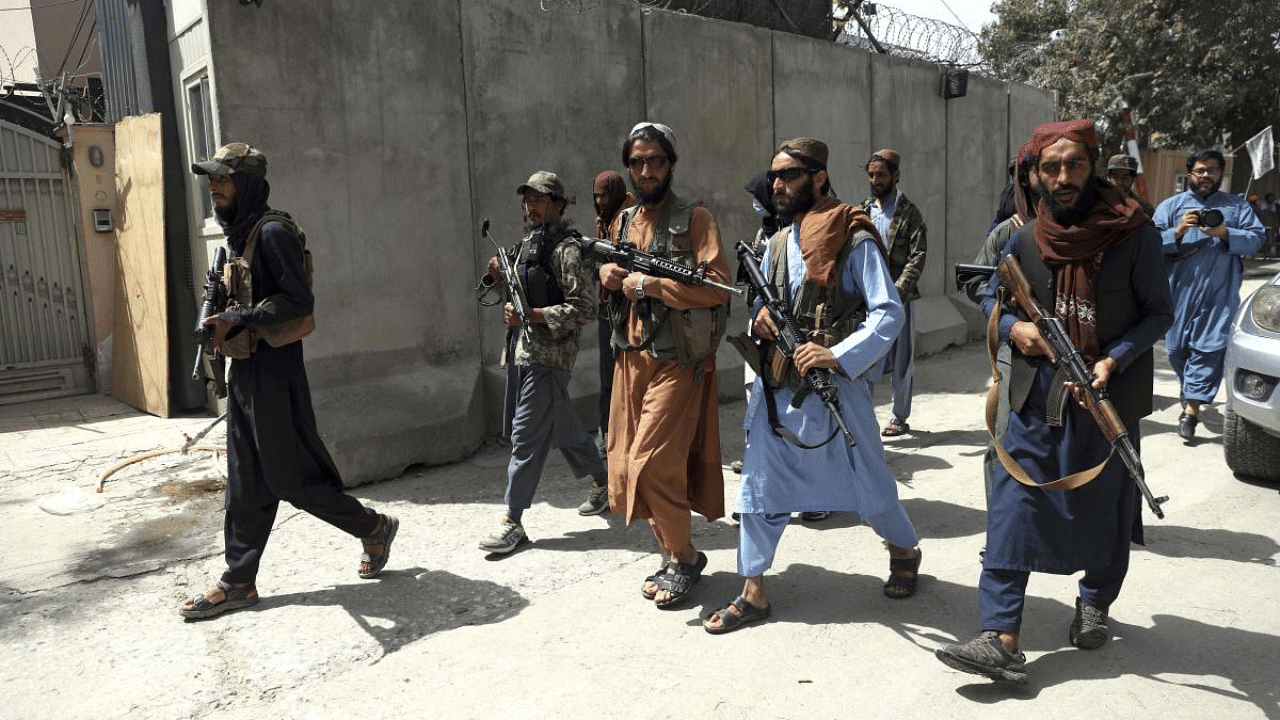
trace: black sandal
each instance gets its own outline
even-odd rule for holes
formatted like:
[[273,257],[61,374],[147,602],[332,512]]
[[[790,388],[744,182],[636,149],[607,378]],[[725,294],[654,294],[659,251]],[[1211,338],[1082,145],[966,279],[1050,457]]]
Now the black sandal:
[[[748,624],[766,619],[771,616],[771,604],[762,608],[755,606],[739,595],[728,604],[737,608],[741,614],[733,613],[728,606],[724,608],[710,613],[703,618],[703,627],[706,632],[713,635],[729,633]],[[720,623],[719,627],[711,626],[710,622],[718,617]]]
[[[391,545],[397,534],[399,522],[395,516],[384,514],[377,528],[373,534],[361,540],[365,551],[361,555],[358,576],[363,579],[372,579],[381,573],[389,558]],[[370,547],[381,546],[381,552],[371,552]]]
[[[890,559],[890,575],[883,587],[883,591],[886,596],[893,599],[904,599],[913,596],[916,592],[919,568],[922,558],[922,550],[917,548],[915,557],[908,559]],[[910,576],[897,574],[903,572],[911,572]]]
[[704,553],[698,552],[696,563],[692,564],[672,561],[668,563],[663,573],[657,576],[654,581],[659,589],[668,591],[671,595],[666,601],[662,602],[655,601],[655,605],[660,609],[672,609],[688,596],[692,587],[701,577],[702,572],[706,567],[708,560]]
[[182,607],[178,610],[182,617],[190,619],[201,619],[213,617],[228,611],[240,609],[255,605],[260,601],[254,583],[249,583],[239,586],[219,580],[216,586],[223,591],[224,599],[216,603],[210,602],[206,594],[191,598],[191,608]]
[[653,601],[656,595],[657,589],[652,592],[646,591],[646,585],[652,582],[655,586],[659,586],[658,578],[667,571],[668,564],[663,564],[660,568],[651,575],[646,577],[642,585],[641,593],[643,598],[648,601]]

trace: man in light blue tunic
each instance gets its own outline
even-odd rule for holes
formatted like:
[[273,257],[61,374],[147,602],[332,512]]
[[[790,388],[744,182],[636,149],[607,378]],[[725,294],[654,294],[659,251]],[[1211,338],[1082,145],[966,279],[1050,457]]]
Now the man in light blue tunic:
[[[831,195],[827,172],[828,148],[812,137],[784,141],[773,158],[769,175],[777,208],[785,223],[771,239],[761,268],[775,295],[790,305],[802,332],[809,333],[810,341],[798,347],[789,368],[770,359],[752,389],[744,423],[748,433],[737,509],[741,519],[737,570],[746,579],[742,593],[725,607],[704,617],[704,630],[716,635],[768,617],[771,610],[762,575],[772,564],[775,552],[792,511],[855,511],[888,543],[892,571],[883,591],[892,599],[914,595],[920,558],[917,533],[898,499],[895,478],[885,462],[871,394],[871,382],[878,378],[884,355],[902,328],[903,309],[873,223],[861,208],[841,203]],[[817,397],[803,396],[794,404],[797,392],[810,396],[800,377],[812,367],[831,368],[843,418],[857,444],[851,448],[839,433],[828,407]],[[753,331],[768,344],[778,331],[766,308],[756,305]],[[819,447],[803,448],[779,434],[774,427],[787,429],[802,444]]]
[[1213,401],[1222,379],[1224,356],[1233,317],[1239,305],[1243,271],[1242,257],[1258,252],[1265,237],[1265,229],[1245,199],[1220,190],[1225,163],[1222,153],[1207,149],[1189,157],[1186,162],[1188,189],[1163,201],[1156,209],[1153,222],[1161,232],[1170,290],[1174,303],[1175,317],[1165,336],[1167,357],[1179,380],[1183,407],[1178,420],[1178,433],[1185,442],[1193,441],[1201,406]]

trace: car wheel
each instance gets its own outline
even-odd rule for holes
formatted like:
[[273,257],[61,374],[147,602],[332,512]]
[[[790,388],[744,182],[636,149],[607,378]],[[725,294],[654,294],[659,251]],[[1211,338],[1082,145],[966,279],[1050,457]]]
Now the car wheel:
[[1224,454],[1227,465],[1236,474],[1280,483],[1280,439],[1268,433],[1244,419],[1227,407],[1224,411],[1223,438]]

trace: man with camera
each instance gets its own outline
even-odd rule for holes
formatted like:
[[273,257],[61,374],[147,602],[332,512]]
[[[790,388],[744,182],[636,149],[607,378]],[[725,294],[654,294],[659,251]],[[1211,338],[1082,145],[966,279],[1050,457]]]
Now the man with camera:
[[1182,410],[1178,420],[1178,435],[1189,444],[1194,438],[1202,405],[1213,401],[1222,378],[1224,356],[1233,317],[1239,305],[1243,272],[1242,257],[1256,253],[1262,245],[1265,229],[1245,199],[1220,190],[1226,165],[1223,154],[1215,150],[1203,150],[1187,158],[1187,190],[1161,202],[1152,219],[1162,235],[1166,266],[1175,312],[1174,321],[1166,333],[1166,353],[1179,381]]

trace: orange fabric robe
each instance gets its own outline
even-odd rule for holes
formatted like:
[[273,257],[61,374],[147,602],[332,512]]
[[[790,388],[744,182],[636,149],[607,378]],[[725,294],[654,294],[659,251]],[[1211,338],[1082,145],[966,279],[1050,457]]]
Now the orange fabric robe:
[[[671,554],[689,545],[690,510],[714,520],[724,516],[724,495],[720,448],[717,386],[714,355],[703,360],[701,380],[695,382],[696,365],[680,368],[675,360],[658,362],[645,351],[618,351],[612,394],[608,442],[610,506],[613,512],[624,515],[628,524],[637,518],[649,519],[659,542]],[[697,260],[708,262],[707,278],[725,284],[733,284],[715,216],[700,206],[692,211],[690,235]],[[647,293],[660,284],[663,301],[674,310],[714,306],[728,302],[728,293],[710,287],[686,285],[674,280],[649,277],[644,284]],[[661,208],[640,208],[630,222],[627,239],[646,252]],[[632,308],[628,321],[628,336],[634,345],[641,341],[641,321]],[[618,222],[611,229],[611,238],[617,243]]]

